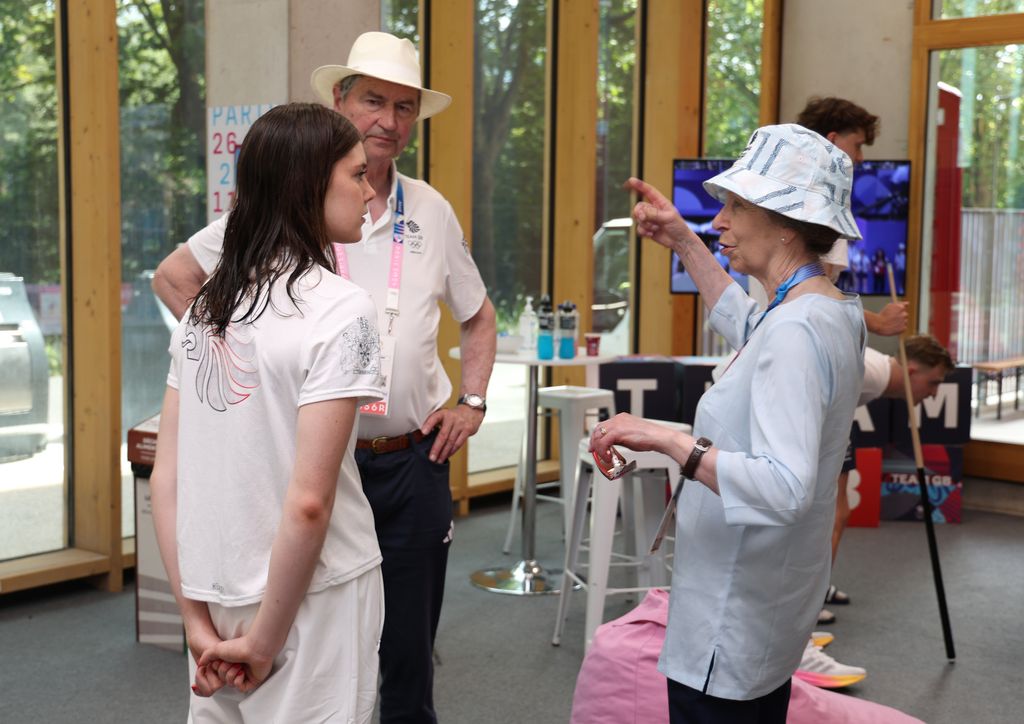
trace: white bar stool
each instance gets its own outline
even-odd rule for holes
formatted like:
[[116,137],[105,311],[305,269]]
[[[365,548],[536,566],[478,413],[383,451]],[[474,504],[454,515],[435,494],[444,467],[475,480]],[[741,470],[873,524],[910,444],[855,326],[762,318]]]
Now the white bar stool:
[[[579,436],[586,431],[585,424],[588,411],[604,409],[610,418],[615,415],[614,392],[605,389],[574,386],[554,386],[538,389],[538,407],[557,410],[559,414],[560,497],[538,494],[537,499],[561,503],[564,509],[563,521],[566,537],[570,529],[576,472],[576,449]],[[523,462],[521,458],[514,485],[512,507],[503,552],[508,554],[517,523],[522,494]],[[538,490],[551,487],[554,483],[538,485]]]
[[[568,530],[562,587],[552,643],[559,646],[563,626],[568,614],[569,600],[575,583],[586,589],[587,595],[584,630],[585,648],[589,648],[595,632],[603,618],[606,595],[646,591],[655,586],[665,587],[667,569],[664,550],[648,556],[647,552],[667,503],[664,472],[674,488],[680,480],[680,464],[669,456],[658,452],[637,452],[622,450],[624,458],[637,461],[637,470],[623,479],[611,481],[594,472],[592,455],[589,451],[589,437],[578,444],[575,495],[572,520]],[[612,564],[612,547],[617,509],[621,497],[623,505],[623,527],[627,534],[627,555],[616,555],[637,569],[638,586],[626,588],[608,587],[609,570]],[[593,497],[590,515],[590,541],[586,580],[580,575],[578,561],[587,507],[587,498],[593,485]],[[688,424],[651,420],[688,434],[693,429]],[[652,476],[649,471],[660,471]]]

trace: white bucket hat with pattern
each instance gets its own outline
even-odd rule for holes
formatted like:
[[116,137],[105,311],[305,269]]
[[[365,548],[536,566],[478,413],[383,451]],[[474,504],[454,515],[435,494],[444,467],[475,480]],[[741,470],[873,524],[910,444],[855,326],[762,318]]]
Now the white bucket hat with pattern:
[[420,112],[417,120],[426,119],[444,110],[451,102],[451,96],[424,88],[422,84],[422,76],[418,53],[411,41],[386,33],[373,31],[361,34],[353,44],[348,57],[347,65],[325,65],[314,70],[311,76],[311,85],[323,102],[332,107],[334,103],[334,88],[339,81],[352,75],[362,75],[409,87],[420,91]]
[[704,186],[708,193],[724,203],[729,191],[750,203],[793,219],[828,227],[847,239],[858,239],[862,237],[851,213],[852,163],[847,154],[818,134],[794,123],[761,127],[753,133],[746,148],[731,168],[705,181]]

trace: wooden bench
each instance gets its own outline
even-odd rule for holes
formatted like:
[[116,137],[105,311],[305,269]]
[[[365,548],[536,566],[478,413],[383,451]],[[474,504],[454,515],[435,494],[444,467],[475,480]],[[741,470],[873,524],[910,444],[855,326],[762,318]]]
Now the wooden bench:
[[982,386],[992,380],[997,380],[997,420],[1001,418],[1002,386],[1003,377],[1006,372],[1012,370],[1016,378],[1016,385],[1014,399],[1014,410],[1019,409],[1019,405],[1021,389],[1021,376],[1024,369],[1024,356],[1007,359],[975,362],[972,366],[976,372],[977,396],[976,417],[980,416],[980,410],[984,399]]

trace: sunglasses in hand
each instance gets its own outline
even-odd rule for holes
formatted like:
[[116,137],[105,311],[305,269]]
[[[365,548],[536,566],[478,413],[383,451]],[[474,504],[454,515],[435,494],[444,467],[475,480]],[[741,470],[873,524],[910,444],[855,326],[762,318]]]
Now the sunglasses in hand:
[[620,452],[614,447],[609,447],[609,451],[611,459],[611,464],[608,463],[598,455],[596,449],[592,454],[596,466],[605,477],[610,480],[615,480],[620,478],[636,469],[636,460],[627,462]]

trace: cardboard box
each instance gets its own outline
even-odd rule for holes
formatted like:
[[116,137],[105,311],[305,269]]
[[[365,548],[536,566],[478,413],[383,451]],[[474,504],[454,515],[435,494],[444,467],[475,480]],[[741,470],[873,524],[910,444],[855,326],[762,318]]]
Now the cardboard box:
[[855,451],[855,469],[849,472],[847,483],[847,492],[850,508],[850,517],[847,523],[848,527],[878,527],[880,522],[882,454],[881,448],[862,448]]
[[129,430],[127,455],[135,475],[136,587],[136,641],[180,652],[184,652],[186,645],[183,623],[159,553],[153,521],[149,478],[155,456],[159,418],[159,414]]
[[626,412],[645,418],[681,422],[681,410],[684,366],[669,357],[635,356],[600,365],[599,376],[599,387],[615,392],[616,412]]
[[[966,445],[970,440],[972,372],[971,367],[957,367],[940,386],[936,395],[917,404],[921,444],[954,445]],[[892,400],[891,441],[901,448],[910,448],[911,438],[906,400]]]

